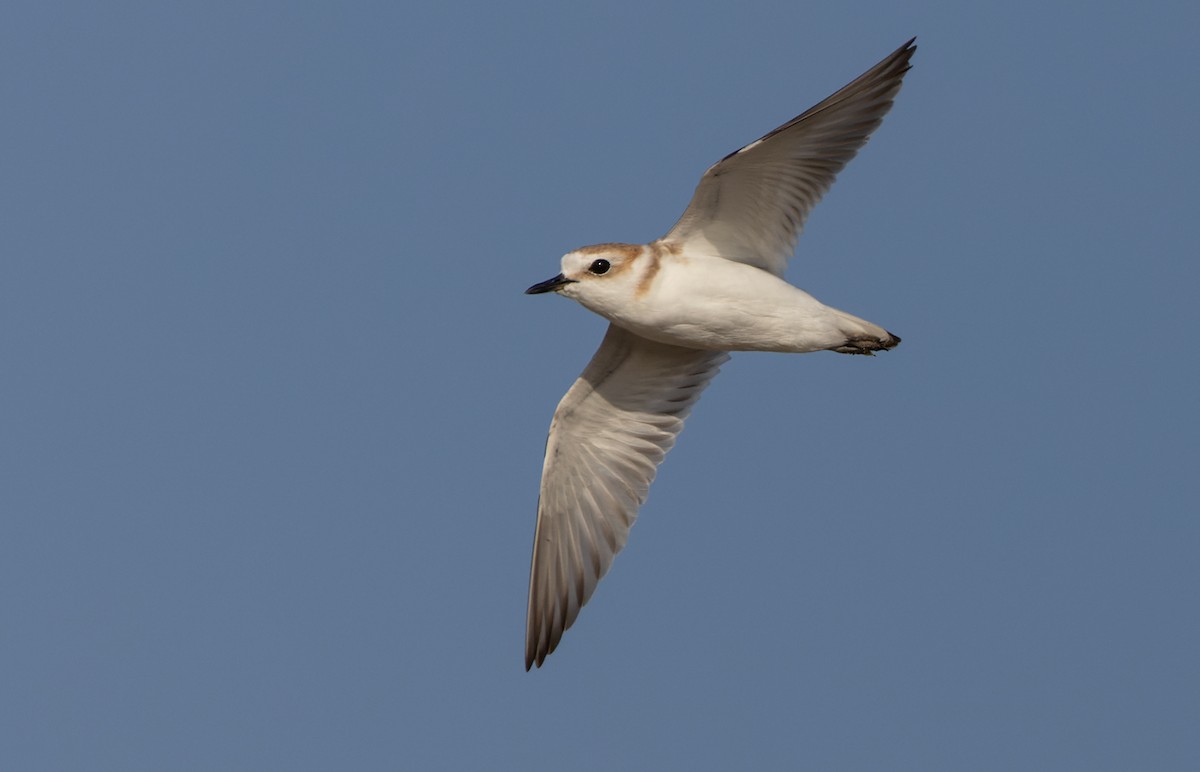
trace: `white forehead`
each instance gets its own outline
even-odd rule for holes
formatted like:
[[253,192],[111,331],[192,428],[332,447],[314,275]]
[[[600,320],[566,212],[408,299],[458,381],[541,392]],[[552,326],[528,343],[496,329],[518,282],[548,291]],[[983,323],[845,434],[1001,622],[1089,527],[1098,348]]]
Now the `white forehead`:
[[565,254],[561,260],[561,267],[564,274],[577,272],[586,268],[592,261],[596,259],[595,255],[586,255],[576,251]]

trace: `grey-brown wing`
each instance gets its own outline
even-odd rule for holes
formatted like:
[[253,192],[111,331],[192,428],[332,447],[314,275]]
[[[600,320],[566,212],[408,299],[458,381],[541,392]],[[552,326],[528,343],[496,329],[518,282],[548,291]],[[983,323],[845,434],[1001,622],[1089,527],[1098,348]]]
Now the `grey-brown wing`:
[[916,47],[912,39],[874,67],[814,107],[718,162],[704,173],[684,214],[662,240],[681,244],[689,252],[710,254],[753,265],[782,277],[807,217],[844,166],[853,158],[890,109]]
[[729,354],[682,348],[649,341],[611,324],[598,351],[557,407],[547,441],[533,551],[527,616],[526,669],[538,665],[553,651],[623,546],[663,458],[673,445],[692,406]]

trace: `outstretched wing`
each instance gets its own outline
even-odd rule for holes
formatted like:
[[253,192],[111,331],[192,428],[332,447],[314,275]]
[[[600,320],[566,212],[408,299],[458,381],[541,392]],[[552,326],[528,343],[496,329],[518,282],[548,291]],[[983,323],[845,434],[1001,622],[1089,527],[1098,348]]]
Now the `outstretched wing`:
[[810,211],[830,187],[839,171],[853,158],[890,109],[915,49],[914,38],[854,81],[809,110],[718,162],[704,174],[685,213],[662,240],[681,244],[687,252],[710,254],[759,267],[776,275],[783,274]]
[[702,351],[656,343],[611,324],[599,350],[557,407],[547,441],[533,551],[527,619],[526,668],[543,663],[569,628],[624,544],[661,461],[674,444],[689,411],[729,355],[723,352]]

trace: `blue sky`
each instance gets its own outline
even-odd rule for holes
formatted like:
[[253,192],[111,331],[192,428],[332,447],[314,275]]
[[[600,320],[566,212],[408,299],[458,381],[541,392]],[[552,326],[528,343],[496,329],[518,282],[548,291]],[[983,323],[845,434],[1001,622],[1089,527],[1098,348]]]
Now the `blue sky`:
[[[1200,520],[1197,516],[1198,376],[1189,338],[1199,322],[1194,207],[1200,198],[1198,10],[1187,3],[693,3],[191,4],[8,4],[0,14],[1,193],[0,370],[0,768],[25,770],[302,769],[1195,769],[1200,762]],[[555,273],[561,253],[590,242],[653,240],[674,223],[707,165],[828,95],[914,34],[920,47],[895,110],[812,216],[787,277],[827,302],[885,325],[905,341],[883,357],[736,354],[704,396],[660,475],[625,551],[557,652],[534,674],[522,668],[526,582],[543,443],[553,407],[598,345],[605,322],[563,299],[523,296],[522,289]]]

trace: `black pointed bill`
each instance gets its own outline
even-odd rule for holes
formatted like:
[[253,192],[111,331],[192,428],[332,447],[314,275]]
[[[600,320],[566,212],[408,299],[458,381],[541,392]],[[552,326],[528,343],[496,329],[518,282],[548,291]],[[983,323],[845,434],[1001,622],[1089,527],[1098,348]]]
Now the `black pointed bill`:
[[567,284],[576,282],[576,280],[568,279],[562,273],[548,280],[533,285],[526,290],[524,294],[540,294],[555,291]]

